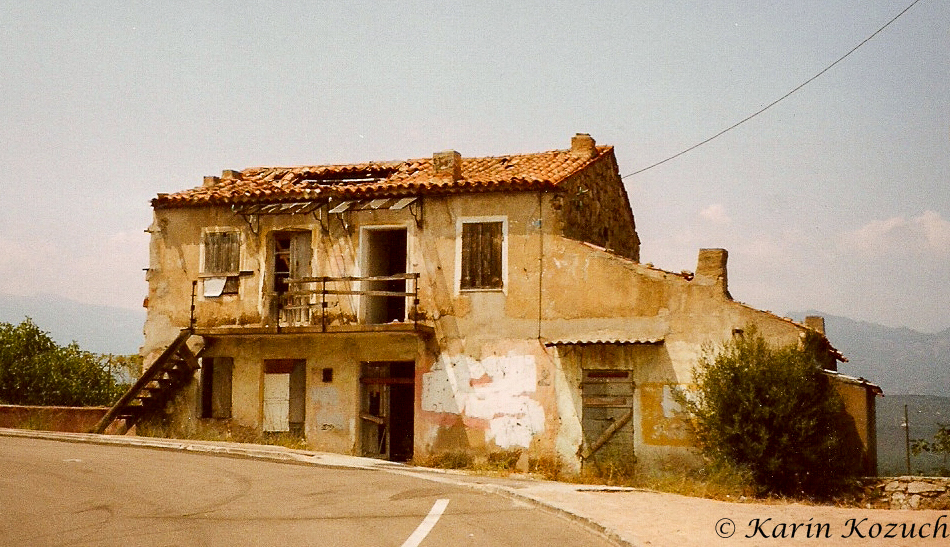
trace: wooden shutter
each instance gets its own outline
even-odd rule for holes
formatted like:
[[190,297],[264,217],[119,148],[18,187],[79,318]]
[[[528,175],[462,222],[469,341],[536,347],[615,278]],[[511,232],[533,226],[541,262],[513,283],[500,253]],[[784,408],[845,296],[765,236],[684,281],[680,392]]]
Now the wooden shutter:
[[462,223],[462,241],[461,272],[460,289],[498,289],[503,288],[502,274],[503,270],[503,222]]
[[238,232],[207,232],[204,238],[205,255],[203,273],[235,273],[239,272],[240,244],[240,236]]

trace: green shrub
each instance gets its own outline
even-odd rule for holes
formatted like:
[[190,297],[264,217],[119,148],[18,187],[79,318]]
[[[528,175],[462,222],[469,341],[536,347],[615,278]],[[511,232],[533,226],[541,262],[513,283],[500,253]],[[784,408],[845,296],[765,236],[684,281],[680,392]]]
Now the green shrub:
[[109,358],[82,350],[75,342],[65,346],[59,346],[30,320],[26,319],[19,325],[0,322],[0,403],[22,405],[84,406],[111,405],[122,394],[122,388],[117,385],[109,369]]
[[838,493],[855,471],[850,452],[846,448],[847,429],[843,421],[843,405],[836,391],[818,365],[815,340],[808,337],[803,349],[794,346],[778,348],[770,346],[753,326],[722,346],[717,351],[707,348],[693,372],[697,388],[694,392],[677,394],[679,401],[690,415],[697,442],[704,454],[716,464],[723,464],[746,470],[760,494],[827,496]]

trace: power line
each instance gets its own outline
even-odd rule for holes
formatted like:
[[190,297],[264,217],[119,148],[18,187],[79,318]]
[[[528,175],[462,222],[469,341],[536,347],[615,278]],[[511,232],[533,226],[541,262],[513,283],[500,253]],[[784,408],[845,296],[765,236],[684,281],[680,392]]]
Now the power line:
[[738,122],[722,130],[708,138],[656,163],[623,176],[621,178],[628,178],[663,164],[706,144],[711,141],[736,128],[766,111],[798,91],[821,76],[849,56],[884,30],[922,0],[915,0],[894,17],[846,53],[816,74],[774,101]]

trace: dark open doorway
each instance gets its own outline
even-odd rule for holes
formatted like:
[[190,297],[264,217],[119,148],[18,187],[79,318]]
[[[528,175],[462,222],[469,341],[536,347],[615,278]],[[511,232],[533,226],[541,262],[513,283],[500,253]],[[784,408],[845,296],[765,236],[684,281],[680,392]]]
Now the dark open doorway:
[[362,392],[361,397],[360,429],[362,455],[396,461],[409,461],[413,454],[414,406],[414,383],[415,367],[414,362],[375,362],[363,364],[361,383]]
[[[364,277],[402,275],[407,272],[407,232],[405,228],[385,228],[383,229],[367,229],[364,233]],[[378,324],[406,320],[406,298],[402,296],[366,296],[364,307],[365,322],[369,324]],[[406,292],[406,280],[368,282],[364,290]]]

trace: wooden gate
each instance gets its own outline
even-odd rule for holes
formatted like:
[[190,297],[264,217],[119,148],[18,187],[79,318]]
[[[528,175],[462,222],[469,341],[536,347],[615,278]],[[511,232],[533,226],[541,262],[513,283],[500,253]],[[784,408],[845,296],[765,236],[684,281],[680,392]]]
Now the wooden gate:
[[584,369],[581,387],[583,403],[582,429],[584,438],[580,453],[583,464],[592,463],[598,467],[607,462],[624,468],[635,463],[635,448],[633,414],[634,393],[635,385],[631,377],[631,372],[626,370],[600,370]]

